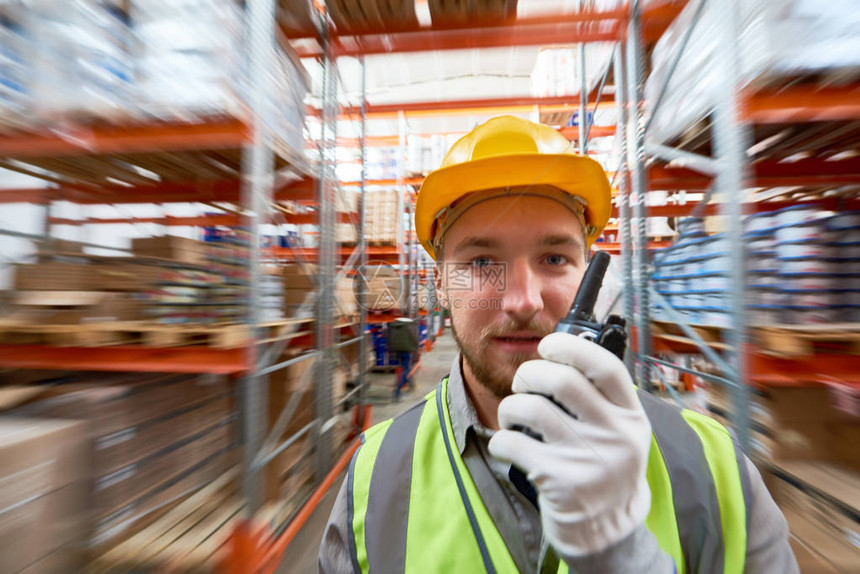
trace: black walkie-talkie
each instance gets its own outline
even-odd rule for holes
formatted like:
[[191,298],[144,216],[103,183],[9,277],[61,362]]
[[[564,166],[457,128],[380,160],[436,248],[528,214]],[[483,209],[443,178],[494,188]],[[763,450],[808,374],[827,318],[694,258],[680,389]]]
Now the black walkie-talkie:
[[[598,322],[593,315],[595,305],[610,259],[609,253],[597,250],[592,257],[570,309],[568,313],[556,326],[554,332],[562,332],[579,336],[594,342],[610,351],[622,360],[626,349],[627,336],[625,329],[626,322],[621,316],[610,315],[605,323]],[[537,507],[537,497],[535,489],[520,469],[511,466],[509,476],[513,484]],[[523,425],[513,425],[509,429],[519,431],[537,440],[543,441],[542,435]],[[576,417],[576,413],[571,413],[568,409],[556,401],[552,396],[543,395],[572,417]]]
[[594,307],[607,269],[610,262],[610,255],[603,251],[597,251],[592,257],[569,312],[556,326],[554,332],[563,332],[573,334],[590,340],[609,350],[618,357],[623,360],[626,347],[625,319],[616,315],[610,315],[605,323],[599,323],[594,316]]

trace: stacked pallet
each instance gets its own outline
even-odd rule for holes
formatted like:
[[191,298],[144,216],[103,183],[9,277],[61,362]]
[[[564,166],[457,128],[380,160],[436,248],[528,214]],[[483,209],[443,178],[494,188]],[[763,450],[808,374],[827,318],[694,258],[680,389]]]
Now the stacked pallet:
[[790,542],[802,572],[812,572],[824,574],[835,574],[843,572],[857,572],[860,557],[857,542],[860,537],[860,474],[830,463],[802,461],[792,461],[769,467],[765,473],[766,483],[773,497],[785,516],[791,533]]
[[517,10],[517,0],[428,0],[429,7],[432,21],[434,25],[445,25],[475,23],[485,24],[515,18]]
[[166,324],[196,324],[234,321],[245,312],[245,293],[225,293],[223,289],[233,289],[233,280],[224,272],[205,263],[206,252],[184,251],[180,253],[173,252],[177,259],[156,258],[152,255],[161,251],[147,250],[135,259],[88,256],[77,254],[56,254],[53,260],[15,266],[14,288],[17,293],[12,317],[38,324],[75,324],[99,322],[148,320]]
[[[286,519],[304,499],[316,477],[313,453],[316,443],[318,428],[308,427],[315,419],[318,387],[317,380],[316,359],[309,355],[290,366],[270,374],[268,384],[268,410],[264,417],[268,422],[267,429],[274,442],[267,450],[288,440],[292,441],[290,445],[279,452],[265,467],[265,499],[268,505],[263,514],[265,520],[271,520],[278,525],[277,518]],[[341,349],[331,383],[331,403],[339,420],[327,429],[336,457],[345,447],[346,441],[352,428],[350,406],[344,399],[357,374],[358,342]],[[302,351],[288,350],[277,361],[297,359],[302,355]]]
[[38,419],[51,418],[74,419],[82,422],[92,444],[91,467],[88,478],[91,492],[90,507],[94,527],[92,541],[96,547],[113,546],[135,532],[157,512],[211,481],[233,465],[236,451],[235,403],[232,391],[225,377],[178,375],[107,374],[75,377],[71,382],[47,387],[37,387],[39,394],[24,397],[25,404],[15,406],[9,413],[19,417]]
[[[292,436],[314,420],[316,388],[314,358],[308,358],[273,373],[269,377],[267,428],[271,431],[286,408],[285,420],[281,424],[283,431],[276,436],[279,442]],[[313,442],[313,432],[305,434],[273,459],[266,467],[266,500],[270,502],[283,501],[291,498],[309,482],[313,480],[310,452]],[[288,351],[279,360],[286,360],[299,357],[300,351]]]
[[413,0],[327,0],[326,4],[330,15],[339,32],[359,31],[371,29],[414,28],[418,26]]
[[366,192],[365,196],[367,204],[365,208],[365,234],[367,241],[370,245],[396,245],[400,236],[401,222],[400,205],[398,191],[393,189]]
[[78,422],[37,418],[1,417],[0,422],[0,536],[0,572],[38,574],[50,572],[78,572],[83,563],[82,551],[90,525],[87,519],[89,444],[86,425]]
[[[129,124],[152,119],[180,123],[203,119],[245,116],[241,80],[244,76],[240,56],[245,50],[243,31],[245,13],[239,3],[221,0],[137,0],[131,1],[59,0],[35,3],[5,2],[0,8],[0,34],[4,39],[4,65],[0,71],[0,83],[6,87],[0,103],[0,130],[48,128],[62,122]],[[300,157],[303,149],[304,100],[309,82],[299,61],[288,51],[274,47],[275,57],[269,72],[275,85],[266,93],[268,107],[277,112],[270,123],[285,157]],[[309,19],[308,9],[289,9],[303,23]]]
[[[772,387],[764,391],[754,391],[749,410],[751,425],[751,454],[759,464],[769,490],[788,520],[793,548],[804,572],[853,572],[859,556],[856,544],[860,531],[856,518],[860,513],[860,456],[856,446],[860,440],[860,400],[853,389],[846,390],[822,385],[813,387]],[[709,414],[726,425],[733,410],[730,392],[723,385],[709,384],[707,398]]]
[[100,574],[137,571],[210,572],[215,571],[226,550],[225,546],[241,515],[242,505],[236,491],[236,471],[230,471],[223,474],[193,494],[184,498],[171,506],[149,524],[124,541],[98,553],[91,562],[89,571]]

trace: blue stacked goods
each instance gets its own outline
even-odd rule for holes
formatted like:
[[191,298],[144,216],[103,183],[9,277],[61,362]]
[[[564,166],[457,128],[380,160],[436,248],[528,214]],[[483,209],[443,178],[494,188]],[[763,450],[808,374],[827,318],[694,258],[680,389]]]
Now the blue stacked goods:
[[[751,324],[812,324],[860,321],[860,212],[833,213],[811,205],[798,205],[776,211],[756,214],[746,218],[744,239],[746,248],[746,303]],[[706,235],[697,222],[683,220],[679,237],[675,244],[656,253],[653,279],[657,290],[692,323],[729,327],[729,273],[731,269],[727,238],[724,234]],[[655,319],[670,319],[664,311],[657,305],[654,310]]]

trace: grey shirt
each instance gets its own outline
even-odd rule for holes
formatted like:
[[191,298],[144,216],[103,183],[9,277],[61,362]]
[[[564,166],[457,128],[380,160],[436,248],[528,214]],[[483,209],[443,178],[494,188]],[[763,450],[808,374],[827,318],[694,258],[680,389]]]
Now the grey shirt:
[[[508,476],[510,465],[489,456],[487,445],[493,431],[482,425],[464,388],[459,354],[453,364],[449,378],[447,399],[456,445],[494,522],[503,538],[520,572],[538,572],[546,548],[538,511],[513,485]],[[788,542],[788,533],[785,520],[766,489],[756,468],[744,457],[749,470],[751,489],[746,566],[746,572],[758,574],[791,574],[799,571]],[[674,572],[673,560],[660,549],[655,537],[644,524],[628,538],[599,554],[585,557],[562,557],[574,572],[624,573],[635,572],[661,574]],[[348,573],[353,571],[347,543],[353,531],[348,523],[346,484],[345,480],[336,500],[322,540],[319,556],[319,571],[323,573]]]

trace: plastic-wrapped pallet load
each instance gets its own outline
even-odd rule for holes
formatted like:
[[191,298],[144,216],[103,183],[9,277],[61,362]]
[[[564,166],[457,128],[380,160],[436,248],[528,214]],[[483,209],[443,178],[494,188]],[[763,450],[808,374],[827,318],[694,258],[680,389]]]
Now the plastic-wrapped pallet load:
[[[831,213],[812,205],[800,205],[772,212],[756,213],[745,220],[747,300],[750,322],[755,325],[786,324],[822,324],[860,321],[860,212]],[[729,326],[729,260],[724,236],[720,234],[695,238],[683,232],[674,245],[659,252],[655,258],[656,269],[653,278],[656,288],[691,321],[718,326]],[[657,318],[666,318],[656,308]]]
[[[194,118],[227,115],[242,116],[244,112],[243,97],[249,88],[244,81],[244,52],[243,33],[245,16],[239,4],[233,0],[135,0],[132,4],[132,20],[138,45],[137,73],[143,110],[148,116],[170,120],[190,120]],[[272,86],[267,93],[266,108],[263,112],[277,136],[293,156],[303,156],[304,98],[308,89],[308,82],[299,61],[272,45],[274,52],[274,67],[270,70]]]
[[136,61],[141,106],[148,115],[162,119],[186,119],[218,113],[238,113],[240,104],[236,82],[241,70],[242,14],[237,4],[230,0],[134,0],[131,15],[138,47],[138,57]]
[[3,48],[0,52],[0,129],[13,129],[25,127],[30,117],[28,113],[32,100],[32,93],[34,77],[31,65],[31,58],[34,51],[33,40],[24,20],[25,15],[16,4],[0,4],[0,44]]
[[[574,96],[579,94],[581,86],[581,72],[579,68],[579,52],[581,46],[570,48],[550,48],[542,49],[538,54],[533,72],[531,76],[532,90],[534,96]],[[592,43],[585,48],[585,64],[586,86],[589,92],[598,87],[604,73],[611,62],[613,48],[612,44]],[[578,119],[575,125],[579,125]],[[572,114],[577,115],[578,111]]]
[[12,127],[28,127],[37,122],[46,123],[64,119],[99,118],[110,120],[125,119],[134,114],[133,60],[128,16],[121,2],[106,0],[75,1],[69,0],[31,0],[27,2],[6,2],[2,7],[3,64],[1,73],[3,81],[2,123]]
[[[739,48],[741,71],[746,81],[762,83],[782,77],[823,72],[837,73],[860,66],[860,13],[855,0],[834,0],[823,3],[817,0],[743,0],[739,3],[741,28],[739,36]],[[656,112],[648,137],[657,143],[671,140],[694,122],[706,116],[714,105],[718,83],[724,80],[712,62],[722,54],[717,12],[726,8],[722,3],[708,1],[671,78],[662,105]],[[675,58],[685,33],[691,23],[700,2],[690,2],[655,46],[652,57],[653,67],[645,88],[645,101],[654,101]]]
[[[55,127],[58,121],[88,121],[118,123],[148,119],[163,121],[191,121],[229,116],[244,118],[247,92],[244,33],[245,15],[241,3],[232,0],[30,0],[0,3],[0,127],[11,128]],[[308,79],[296,55],[273,45],[274,61],[264,114],[276,135],[275,149],[296,162],[304,162],[304,99],[308,89]]]
[[[727,326],[729,302],[725,298],[730,267],[727,239],[724,234],[705,235],[701,218],[679,224],[680,233],[675,244],[658,252],[655,258],[656,271],[653,277],[657,289],[676,310],[680,312],[692,323],[720,326]],[[661,307],[655,307],[656,318],[669,319]]]

